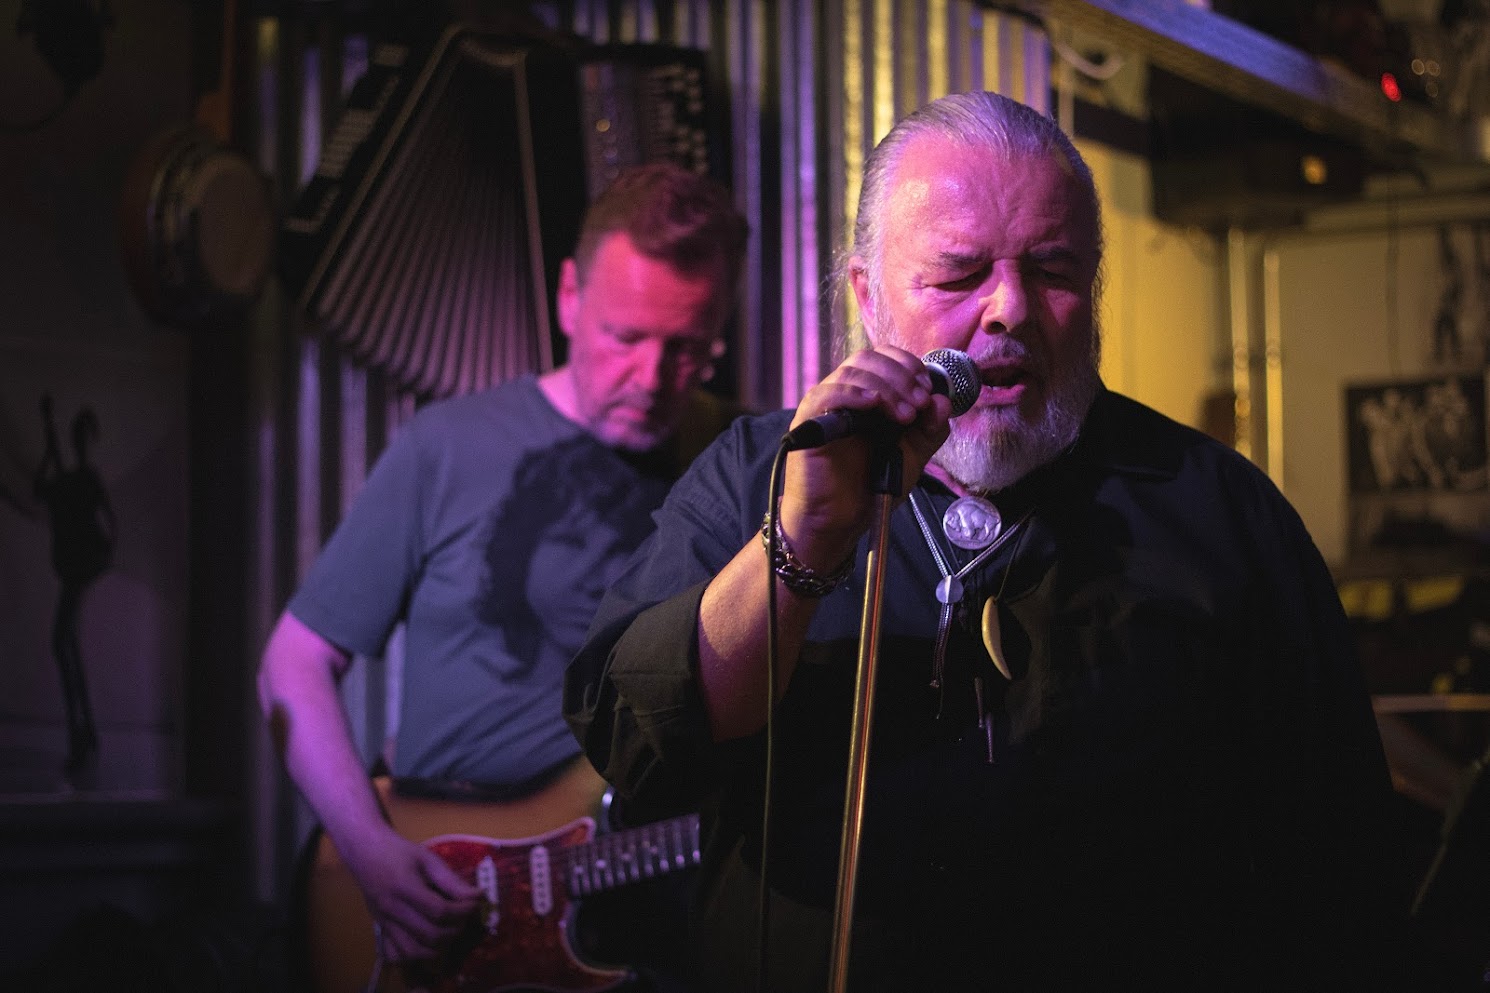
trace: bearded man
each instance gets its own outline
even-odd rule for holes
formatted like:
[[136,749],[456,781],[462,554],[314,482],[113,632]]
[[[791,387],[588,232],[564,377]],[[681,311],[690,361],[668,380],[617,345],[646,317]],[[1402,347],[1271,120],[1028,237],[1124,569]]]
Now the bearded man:
[[[1102,386],[1095,312],[1102,251],[1099,204],[1090,170],[1053,121],[993,93],[942,97],[898,123],[866,164],[854,243],[841,265],[869,339],[790,410],[739,422],[693,465],[659,511],[657,529],[609,592],[566,679],[566,713],[592,762],[622,792],[661,810],[705,808],[706,848],[694,915],[709,990],[823,991],[842,943],[834,916],[869,531],[879,504],[874,482],[885,438],[898,447],[903,478],[888,527],[879,652],[847,970],[850,990],[1363,989],[1378,980],[1390,908],[1378,840],[1391,783],[1332,579],[1300,520],[1267,477],[1234,451]],[[788,454],[776,515],[765,515],[783,435],[826,411],[871,413],[883,428]],[[980,380],[971,410],[956,418],[919,357],[935,348],[967,352]],[[767,743],[767,659],[774,659],[773,741]],[[774,561],[761,545],[773,529],[780,546]]]

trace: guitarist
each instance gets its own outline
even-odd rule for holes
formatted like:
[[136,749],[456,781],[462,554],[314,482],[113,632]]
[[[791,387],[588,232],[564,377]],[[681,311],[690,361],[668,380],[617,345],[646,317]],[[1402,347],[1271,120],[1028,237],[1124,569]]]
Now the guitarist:
[[[564,667],[578,649],[599,599],[629,554],[651,530],[651,516],[690,453],[699,450],[729,419],[722,402],[699,389],[723,350],[723,328],[732,309],[749,228],[722,186],[673,165],[655,164],[628,169],[592,204],[557,286],[558,323],[568,340],[567,362],[554,370],[426,406],[395,437],[283,613],[267,643],[258,678],[260,702],[291,776],[359,888],[377,929],[383,962],[427,960],[457,935],[478,904],[478,890],[428,849],[393,829],[351,739],[336,687],[355,653],[379,655],[397,625],[405,626],[397,734],[387,759],[394,781],[425,795],[521,795],[525,785],[592,779],[596,801],[604,784],[587,767],[560,711]],[[574,816],[562,811],[549,828]]]

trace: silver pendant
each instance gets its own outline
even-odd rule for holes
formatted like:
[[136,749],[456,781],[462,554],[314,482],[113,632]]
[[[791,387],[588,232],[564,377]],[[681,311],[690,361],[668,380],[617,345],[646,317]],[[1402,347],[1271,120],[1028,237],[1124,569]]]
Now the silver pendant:
[[964,592],[963,584],[957,577],[949,575],[943,578],[936,587],[936,597],[941,604],[955,604],[961,602]]
[[944,514],[942,524],[945,535],[952,544],[967,550],[980,550],[987,547],[997,539],[1002,527],[1001,517],[996,507],[988,501],[979,497],[965,496],[954,501]]

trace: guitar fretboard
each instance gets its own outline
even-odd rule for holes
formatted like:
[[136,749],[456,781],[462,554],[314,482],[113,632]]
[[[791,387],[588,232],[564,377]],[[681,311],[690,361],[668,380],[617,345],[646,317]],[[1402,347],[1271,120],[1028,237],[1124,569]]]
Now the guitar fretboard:
[[645,825],[638,828],[601,835],[592,841],[575,845],[563,854],[567,865],[562,870],[572,896],[583,896],[696,865],[700,859],[699,818],[694,814]]

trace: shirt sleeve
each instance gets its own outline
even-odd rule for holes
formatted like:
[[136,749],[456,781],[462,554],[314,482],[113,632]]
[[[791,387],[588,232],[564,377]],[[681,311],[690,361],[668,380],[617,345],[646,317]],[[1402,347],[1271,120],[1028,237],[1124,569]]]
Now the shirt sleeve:
[[738,430],[724,436],[695,461],[656,514],[656,530],[631,559],[624,574],[608,591],[591,626],[587,641],[567,670],[564,706],[565,716],[591,762],[624,796],[659,814],[694,808],[720,780],[720,765],[739,749],[714,743],[697,680],[698,660],[697,620],[706,583],[750,540],[759,524],[749,525],[756,489],[763,506],[765,485],[756,486]]
[[414,424],[394,439],[375,465],[341,523],[314,562],[288,606],[290,612],[325,639],[344,650],[370,655],[380,653],[393,627],[402,615],[421,561],[421,470]]
[[1391,784],[1368,692],[1355,653],[1355,644],[1330,572],[1296,512],[1266,480],[1249,489],[1256,502],[1246,511],[1257,516],[1255,534],[1276,536],[1276,542],[1259,542],[1253,551],[1272,582],[1257,592],[1256,617],[1268,619],[1254,628],[1253,670],[1249,682],[1252,741],[1247,742],[1257,806],[1252,812],[1255,868],[1274,912],[1293,919],[1278,930],[1306,944],[1310,954],[1298,957],[1324,967],[1351,953],[1362,971],[1394,967],[1384,941],[1401,926],[1409,895],[1384,867],[1393,866]]

